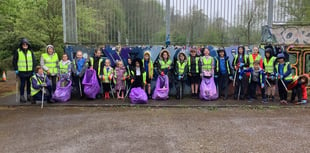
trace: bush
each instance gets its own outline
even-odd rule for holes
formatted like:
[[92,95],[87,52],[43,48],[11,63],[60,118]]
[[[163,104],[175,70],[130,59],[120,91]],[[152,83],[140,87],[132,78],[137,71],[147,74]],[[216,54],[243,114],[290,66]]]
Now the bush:
[[13,55],[13,52],[11,51],[0,51],[0,60],[6,59],[7,58]]
[[2,60],[1,59],[0,66],[0,72],[10,70],[14,69],[13,68],[12,62],[13,58],[12,56],[10,57],[8,57]]

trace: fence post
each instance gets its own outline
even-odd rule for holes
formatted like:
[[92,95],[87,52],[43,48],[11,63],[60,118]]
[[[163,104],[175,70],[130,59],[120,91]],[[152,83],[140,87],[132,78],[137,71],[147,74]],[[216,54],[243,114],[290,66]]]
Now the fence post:
[[170,0],[166,0],[166,38],[165,36],[166,39],[170,37],[170,15],[171,17],[170,12]]
[[63,26],[64,43],[66,44],[69,43],[78,43],[77,27],[77,23],[76,0],[62,0],[62,8]]
[[268,27],[272,27],[273,19],[273,8],[274,0],[268,0],[268,16],[267,21]]

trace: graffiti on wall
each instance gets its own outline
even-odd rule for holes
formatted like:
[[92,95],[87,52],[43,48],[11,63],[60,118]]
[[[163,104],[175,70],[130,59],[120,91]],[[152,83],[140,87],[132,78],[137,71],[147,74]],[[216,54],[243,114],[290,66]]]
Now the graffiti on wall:
[[262,29],[262,42],[268,43],[279,44],[288,44],[286,45],[293,44],[310,44],[310,26],[274,26],[271,28],[267,26],[263,26]]

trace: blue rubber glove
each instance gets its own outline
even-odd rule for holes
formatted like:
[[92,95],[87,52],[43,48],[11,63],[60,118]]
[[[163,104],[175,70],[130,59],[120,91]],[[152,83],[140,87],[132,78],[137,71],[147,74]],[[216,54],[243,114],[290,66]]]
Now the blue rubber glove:
[[277,79],[279,74],[277,73],[276,73],[275,76]]
[[231,76],[228,77],[230,78],[228,79],[233,80],[233,77]]
[[239,80],[242,80],[243,77],[239,75]]
[[264,88],[265,86],[263,82],[261,85],[261,88]]
[[182,78],[182,76],[180,74],[178,77],[178,80],[181,80]]
[[17,70],[15,71],[16,75],[19,74],[19,71]]
[[214,75],[215,78],[218,78],[218,75]]
[[273,80],[274,80],[274,76],[270,76],[270,79]]
[[76,72],[77,77],[80,73],[81,72]]
[[306,101],[305,99],[301,101],[302,104],[306,104],[307,103],[307,99]]
[[280,79],[283,79],[283,75],[280,75]]
[[239,67],[240,65],[240,67],[244,66],[244,63],[240,63]]

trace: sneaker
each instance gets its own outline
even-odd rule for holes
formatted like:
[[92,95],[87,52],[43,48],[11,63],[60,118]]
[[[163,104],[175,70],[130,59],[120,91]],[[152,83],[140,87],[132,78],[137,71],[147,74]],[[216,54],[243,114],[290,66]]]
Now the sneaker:
[[303,101],[299,101],[295,104],[297,105],[300,105],[308,103],[307,102],[307,100],[301,100]]
[[253,98],[251,98],[247,100],[249,101],[247,102],[251,102],[249,103],[253,102]]
[[281,104],[287,104],[289,103],[285,100],[281,100]]
[[26,100],[24,96],[21,96],[20,99],[20,103],[26,103]]

